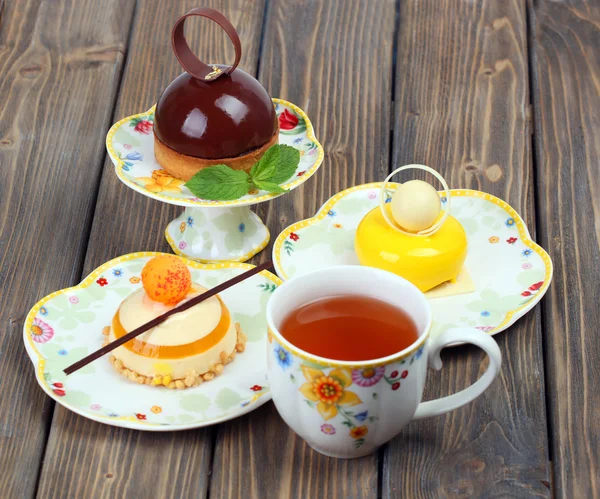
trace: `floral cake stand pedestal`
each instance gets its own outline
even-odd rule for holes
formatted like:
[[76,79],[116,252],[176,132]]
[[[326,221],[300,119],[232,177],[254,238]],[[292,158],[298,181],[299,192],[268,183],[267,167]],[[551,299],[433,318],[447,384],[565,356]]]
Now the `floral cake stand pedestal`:
[[[106,145],[118,178],[126,185],[136,191],[158,201],[185,207],[184,211],[166,227],[165,237],[175,253],[201,262],[211,262],[228,261],[243,262],[251,258],[266,247],[270,239],[269,231],[260,218],[250,210],[250,206],[273,199],[284,194],[274,194],[263,191],[253,191],[239,199],[231,201],[210,201],[197,198],[184,186],[184,181],[170,176],[155,160],[153,129],[154,107],[146,112],[127,117],[114,124],[107,134]],[[300,151],[300,162],[292,177],[282,187],[289,192],[309,179],[319,169],[324,157],[324,150],[315,137],[313,127],[307,115],[295,105],[280,99],[273,99],[280,126],[279,143],[289,145]]]

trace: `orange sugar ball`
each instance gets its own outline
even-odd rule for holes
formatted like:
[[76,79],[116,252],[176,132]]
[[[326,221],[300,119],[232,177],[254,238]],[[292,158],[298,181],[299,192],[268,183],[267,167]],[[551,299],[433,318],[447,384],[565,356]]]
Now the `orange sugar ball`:
[[175,256],[169,255],[162,255],[153,258],[147,262],[142,271],[141,276],[144,289],[147,295],[153,300],[169,305],[174,305],[185,298],[191,288],[192,284],[190,271],[182,260]]

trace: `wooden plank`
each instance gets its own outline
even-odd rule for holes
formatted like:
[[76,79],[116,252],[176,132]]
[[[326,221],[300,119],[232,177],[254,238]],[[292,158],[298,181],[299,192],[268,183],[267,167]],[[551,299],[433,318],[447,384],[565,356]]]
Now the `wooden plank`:
[[600,4],[586,1],[558,2],[540,1],[529,7],[532,24],[531,43],[534,58],[533,71],[534,76],[533,95],[536,128],[535,149],[540,239],[554,261],[554,281],[543,309],[546,370],[554,476],[555,497],[600,497],[600,399],[598,393],[600,354],[596,331],[600,316],[598,308],[600,289],[595,278],[600,267],[600,40]]
[[[109,125],[123,61],[133,9],[127,0],[113,0],[102,2],[65,0],[60,2],[23,1],[0,3],[0,172],[0,391],[0,411],[2,418],[0,425],[0,488],[3,497],[33,497],[48,432],[49,419],[54,403],[39,389],[22,340],[22,329],[26,314],[36,301],[51,292],[74,284],[79,278],[102,165],[103,142],[89,139]],[[53,324],[51,315],[46,322]]]
[[[270,0],[260,64],[260,79],[274,97],[280,97],[296,103],[307,112],[324,147],[326,156],[321,170],[303,186],[291,193],[259,206],[259,212],[269,227],[273,238],[290,223],[310,216],[332,195],[350,186],[383,178],[388,170],[392,53],[395,6],[393,0],[317,2],[299,2],[291,0]],[[211,497],[342,497],[377,497],[377,456],[348,461],[329,459],[313,451],[286,426],[271,403],[246,417],[223,425],[218,430],[211,486]],[[259,255],[261,262],[271,256],[269,248]]]
[[[39,497],[53,497],[205,497],[212,454],[212,429],[163,434],[134,431],[102,425],[80,417],[59,406],[55,412],[39,486]],[[113,165],[107,157],[103,175],[86,257],[83,276],[109,259],[123,254],[144,250],[171,251],[164,240],[164,228],[180,209],[151,200],[124,186],[115,175]],[[182,71],[171,50],[170,39],[171,28],[178,17],[199,4],[196,0],[173,2],[143,1],[138,2],[126,68],[114,120],[148,109],[154,104],[163,88]],[[203,3],[217,8],[227,16],[238,29],[244,49],[241,67],[251,72],[256,72],[257,59],[264,6],[262,1],[250,3],[242,0],[216,1]],[[233,50],[220,30],[208,21],[194,19],[186,28],[190,43],[204,61],[233,61]],[[103,142],[107,128],[99,128],[94,135],[98,142]]]
[[[392,164],[424,163],[439,170],[452,187],[468,187],[491,193],[504,199],[520,212],[533,232],[535,225],[530,135],[526,17],[524,2],[500,0],[469,2],[457,0],[408,0],[401,3],[396,80],[396,105]],[[505,332],[495,336],[503,353],[503,368],[498,380],[475,402],[448,415],[409,425],[386,449],[383,467],[383,497],[469,496],[473,497],[548,496],[549,472],[539,309]],[[483,355],[475,348],[461,347],[445,352],[443,369],[439,373],[430,371],[424,400],[454,393],[471,384],[481,375]]]

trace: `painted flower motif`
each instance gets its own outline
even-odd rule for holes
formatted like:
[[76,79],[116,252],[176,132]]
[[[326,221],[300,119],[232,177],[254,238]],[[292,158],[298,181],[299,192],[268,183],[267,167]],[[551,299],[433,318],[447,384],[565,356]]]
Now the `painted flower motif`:
[[165,170],[153,170],[151,177],[140,177],[136,179],[141,182],[148,191],[156,193],[163,192],[171,192],[180,193],[184,182],[183,180],[172,177]]
[[356,439],[360,439],[365,437],[368,433],[368,428],[366,425],[362,425],[357,427],[351,428],[349,433],[352,438]]
[[531,249],[527,248],[528,249],[523,250],[521,254],[525,257],[528,257],[533,253]]
[[495,236],[493,236],[489,238],[489,241],[491,244],[495,244],[499,242],[499,237]]
[[96,411],[101,409],[101,406],[98,404],[92,404],[90,407],[90,409]]
[[302,171],[298,173],[297,176],[298,177],[299,177],[303,176],[306,172],[307,171]]
[[394,390],[395,391],[399,389],[401,385],[400,382],[394,382],[391,387],[393,391]]
[[181,250],[185,249],[187,247],[187,243],[185,241],[181,241],[178,246]]
[[38,343],[45,343],[49,341],[54,335],[54,331],[52,327],[43,321],[37,318],[34,318],[31,328],[32,339]]
[[102,277],[103,278],[99,278],[96,282],[98,284],[102,287],[108,285],[108,282],[106,278]]
[[540,281],[538,282],[533,284],[525,291],[521,293],[522,296],[527,297],[531,296],[537,292],[543,286],[544,282],[545,281]]
[[120,278],[123,276],[123,272],[121,268],[114,268],[112,272],[114,277]]
[[151,407],[151,410],[154,414],[158,414],[162,412],[162,408],[160,406],[156,406],[156,405]]
[[495,326],[477,326],[474,328],[482,331],[487,332],[488,332],[495,328],[493,327]]
[[404,370],[401,375],[401,378],[404,379],[408,376],[408,371],[406,370]]
[[355,419],[360,422],[364,422],[367,419],[368,415],[368,411],[364,411],[360,413],[359,413],[354,416]]
[[361,399],[353,392],[347,390],[348,387],[352,385],[352,373],[350,369],[346,368],[335,368],[327,374],[320,370],[302,364],[301,369],[307,381],[299,388],[300,392],[310,401],[316,403],[317,410],[325,421],[337,416],[339,407],[348,407],[357,405],[362,403]]
[[46,316],[48,315],[48,311],[46,307],[41,307],[39,311],[39,312],[42,316]]
[[135,276],[134,276],[129,279],[129,280],[132,284],[136,284],[140,282],[142,280],[139,277]]
[[389,197],[385,200],[385,204],[387,204],[391,202],[393,200],[391,199],[393,198]]
[[394,379],[398,377],[399,373],[396,369],[395,371],[392,372],[390,376],[391,379]]
[[337,223],[333,225],[334,227],[334,228],[338,229],[342,228],[342,224]]
[[369,387],[374,385],[381,380],[384,375],[385,371],[385,367],[379,366],[381,367],[370,367],[362,369],[354,369],[352,372],[352,381],[359,386],[364,387]]
[[64,386],[62,382],[53,382],[51,386],[53,393],[54,393],[58,396],[62,397],[66,395],[66,393],[64,389]]
[[241,407],[245,407],[245,406],[249,405],[250,401],[248,400],[244,401],[243,400],[240,404]]
[[523,269],[527,270],[532,268],[532,264],[530,263],[524,263],[522,266]]
[[127,150],[131,150],[132,149],[132,145],[130,144],[124,144],[124,148]]
[[424,346],[421,346],[417,352],[416,351],[415,357],[417,360],[421,358],[422,355],[424,350]]
[[292,232],[289,236],[290,239],[295,242],[299,240],[299,236],[296,233]]
[[134,118],[129,125],[134,127],[134,131],[142,134],[149,135],[153,128],[153,122],[148,120],[139,118]]
[[328,211],[327,216],[331,218],[335,217],[337,214],[337,213],[334,209]]
[[443,204],[447,203],[447,198],[446,196],[442,196],[441,199],[441,203]]
[[69,298],[69,302],[72,304],[78,304],[79,302],[79,298],[76,296],[70,296]]
[[320,426],[322,433],[323,433],[327,435],[334,435],[336,432],[336,430],[334,426],[330,424],[326,423],[325,423]]
[[181,222],[180,227],[180,232],[182,233],[184,232],[186,227],[186,223],[185,222]]
[[277,345],[274,350],[276,358],[279,364],[284,370],[292,364],[293,360],[291,354],[284,349],[284,348],[279,345]]
[[240,233],[244,233],[246,228],[244,223],[240,223],[238,227],[238,229]]
[[541,288],[544,283],[544,281],[541,281],[534,284],[529,287],[529,290],[533,291],[537,291]]
[[136,151],[133,152],[129,153],[128,153],[125,158],[132,161],[138,161],[143,159],[143,158],[142,154]]
[[509,244],[514,244],[518,239],[515,237],[511,237],[505,241]]
[[294,139],[293,143],[296,144],[297,144],[301,143],[303,139],[302,137],[297,137],[299,138]]
[[252,190],[249,190],[248,194],[251,195],[255,195],[259,193],[259,190],[255,189],[250,189]]
[[368,195],[368,199],[372,200],[376,199],[377,195],[378,194],[374,191],[369,191]]
[[514,218],[511,217],[506,220],[505,224],[507,227],[511,227],[515,225],[515,221]]
[[262,386],[258,385],[253,385],[250,389],[255,392],[261,391],[263,388]]
[[194,221],[193,217],[189,216],[188,216],[187,220],[187,224],[190,228],[191,227],[194,225]]
[[116,413],[109,413],[108,416],[111,417],[116,418],[114,417],[118,417],[120,416]]
[[282,130],[290,130],[295,128],[298,124],[299,120],[297,116],[289,111],[288,109],[284,109],[284,110],[279,116],[279,125]]
[[60,349],[57,353],[58,353],[58,355],[62,356],[66,356],[68,355],[68,351],[64,349]]
[[480,313],[480,315],[483,317],[488,317],[490,316],[490,312],[486,310],[485,310]]
[[141,413],[136,413],[135,415],[138,420],[144,420],[145,422],[146,418],[146,415]]

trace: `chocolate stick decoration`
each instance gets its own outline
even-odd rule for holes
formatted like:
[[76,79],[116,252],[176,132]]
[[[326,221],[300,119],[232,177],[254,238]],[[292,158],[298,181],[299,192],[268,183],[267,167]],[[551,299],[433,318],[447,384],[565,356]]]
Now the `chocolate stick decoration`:
[[128,333],[71,365],[64,370],[65,374],[69,375],[85,366],[109,352],[147,331],[155,327],[173,315],[184,311],[253,276],[265,270],[270,269],[273,265],[273,261],[268,261],[233,278],[207,291],[172,309]]

